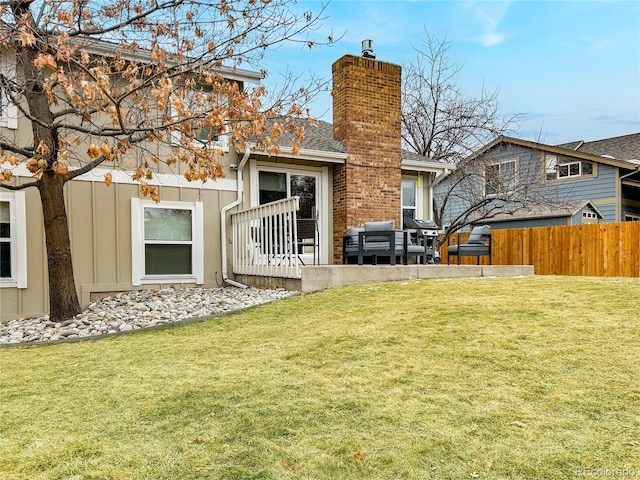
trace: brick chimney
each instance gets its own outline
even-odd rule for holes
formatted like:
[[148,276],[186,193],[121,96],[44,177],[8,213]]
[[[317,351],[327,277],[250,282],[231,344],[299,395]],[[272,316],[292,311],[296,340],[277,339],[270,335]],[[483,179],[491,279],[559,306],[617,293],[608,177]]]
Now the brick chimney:
[[332,65],[333,91],[333,137],[346,145],[347,158],[344,164],[334,169],[333,197],[334,263],[341,263],[342,239],[348,226],[362,226],[365,221],[394,220],[395,228],[401,227],[401,66],[376,60],[369,50],[361,57],[350,55],[343,56]]

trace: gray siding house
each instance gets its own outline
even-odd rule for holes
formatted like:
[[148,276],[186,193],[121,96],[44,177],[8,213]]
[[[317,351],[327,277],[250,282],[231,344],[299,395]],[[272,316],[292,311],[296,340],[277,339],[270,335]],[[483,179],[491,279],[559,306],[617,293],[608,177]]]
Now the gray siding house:
[[[469,212],[467,224],[491,224],[493,228],[515,228],[640,220],[640,133],[589,142],[577,142],[553,146],[505,136],[500,136],[463,161],[457,168],[458,177],[445,179],[434,188],[435,202],[447,202],[440,221],[445,228]],[[460,176],[463,169],[476,172],[464,178]],[[473,203],[483,203],[482,208],[472,209]]]

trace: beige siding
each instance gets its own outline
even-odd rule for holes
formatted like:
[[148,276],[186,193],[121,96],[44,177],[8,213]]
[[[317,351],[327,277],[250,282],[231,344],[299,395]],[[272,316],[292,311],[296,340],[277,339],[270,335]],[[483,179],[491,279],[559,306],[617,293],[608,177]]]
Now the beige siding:
[[[138,197],[138,186],[134,184],[115,183],[108,187],[101,181],[76,181],[68,182],[65,192],[70,229],[75,279],[83,308],[91,300],[110,292],[132,290],[131,228],[131,197]],[[7,288],[0,289],[1,320],[40,315],[48,311],[48,298],[47,265],[41,207],[38,191],[33,188],[27,190],[27,265],[28,285],[27,289]],[[211,189],[212,183],[208,183],[208,189],[192,188],[188,183],[183,187],[162,186],[160,193],[162,201],[203,202],[204,212],[204,286],[211,287],[219,286],[221,281],[220,228],[220,208],[235,199],[235,191]],[[145,285],[145,289],[162,285]]]

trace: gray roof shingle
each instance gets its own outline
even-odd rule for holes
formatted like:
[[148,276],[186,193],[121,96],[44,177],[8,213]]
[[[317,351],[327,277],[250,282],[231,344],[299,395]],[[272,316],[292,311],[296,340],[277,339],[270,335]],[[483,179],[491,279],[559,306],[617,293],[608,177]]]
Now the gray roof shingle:
[[481,222],[489,223],[519,220],[531,220],[536,219],[573,216],[578,211],[588,205],[602,219],[602,215],[597,209],[589,200],[573,200],[571,201],[558,202],[550,204],[544,204],[520,208],[512,212],[500,213],[490,218],[481,220]]
[[583,153],[601,156],[609,156],[619,160],[640,160],[640,133],[636,133],[627,135],[587,142],[576,141],[555,146]]
[[[300,143],[300,148],[303,149],[330,152],[337,152],[346,153],[346,147],[344,144],[333,139],[333,129],[332,124],[319,120],[316,121],[315,125],[311,125],[306,119],[298,118],[292,120],[296,124],[304,127],[304,137]],[[288,146],[293,138],[293,134],[285,131],[278,140],[278,144],[282,146]],[[278,122],[282,122],[282,119],[269,119],[268,125]]]
[[[300,148],[304,149],[329,152],[335,152],[346,153],[346,145],[338,141],[333,138],[333,128],[332,124],[321,120],[317,120],[315,125],[311,125],[306,119],[297,118],[292,120],[298,125],[303,126],[305,130],[303,139],[300,144]],[[425,161],[429,161],[429,158],[403,149],[401,152],[403,160]],[[290,145],[293,138],[293,134],[286,132],[279,138],[278,143],[282,146]],[[283,121],[280,119],[270,119],[268,124]]]

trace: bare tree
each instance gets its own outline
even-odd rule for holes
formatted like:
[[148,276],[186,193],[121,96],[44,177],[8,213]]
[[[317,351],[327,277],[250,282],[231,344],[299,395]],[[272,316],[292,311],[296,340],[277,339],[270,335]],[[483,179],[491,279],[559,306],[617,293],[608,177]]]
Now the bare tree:
[[440,225],[448,228],[439,242],[444,243],[454,233],[470,225],[502,215],[512,215],[525,210],[534,210],[562,203],[555,185],[546,183],[543,178],[544,166],[541,162],[540,151],[530,150],[527,155],[521,153],[517,156],[508,156],[499,160],[485,152],[470,156],[458,162],[455,169],[438,183],[434,189],[434,221]]
[[486,143],[499,135],[507,134],[516,126],[519,115],[503,117],[499,113],[498,89],[488,93],[483,87],[480,95],[476,97],[466,95],[456,83],[456,77],[462,68],[451,62],[448,55],[451,42],[428,36],[424,43],[424,50],[418,50],[415,61],[405,68],[403,77],[402,122],[402,139],[405,148],[439,162],[456,164]]
[[[288,130],[301,137],[301,127],[284,119],[302,114],[313,88],[290,90],[267,105],[264,87],[242,88],[238,82],[228,81],[243,65],[258,66],[265,50],[283,42],[297,42],[310,47],[318,44],[310,36],[322,13],[296,12],[287,0],[79,0],[59,1],[7,0],[0,3],[0,49],[11,66],[0,73],[0,87],[3,103],[18,106],[20,127],[26,127],[27,134],[0,136],[0,187],[11,190],[38,188],[41,200],[49,269],[50,315],[53,320],[68,318],[80,312],[74,279],[63,187],[65,183],[99,166],[130,171],[133,179],[139,181],[141,193],[158,201],[158,191],[148,183],[160,171],[178,171],[188,180],[214,180],[221,176],[220,148],[210,148],[213,139],[224,137],[240,151],[251,137],[266,151],[278,151],[278,135]],[[33,174],[33,180],[23,183],[12,174],[21,163]],[[273,117],[283,117],[283,122],[266,122]],[[110,184],[113,176],[107,172],[105,182]]]
[[454,167],[446,177],[436,180],[433,202],[434,206],[433,219],[437,224],[448,228],[441,242],[445,241],[453,233],[473,223],[494,217],[499,214],[512,214],[517,211],[550,202],[557,198],[543,181],[539,155],[514,163],[497,161],[483,153],[477,154],[481,148],[493,140],[510,133],[516,128],[521,114],[501,116],[499,105],[499,90],[487,91],[483,88],[478,97],[466,95],[455,80],[462,68],[452,62],[447,55],[451,42],[427,36],[423,50],[419,50],[415,61],[405,69],[403,82],[402,137],[405,148],[439,162],[450,164]]

